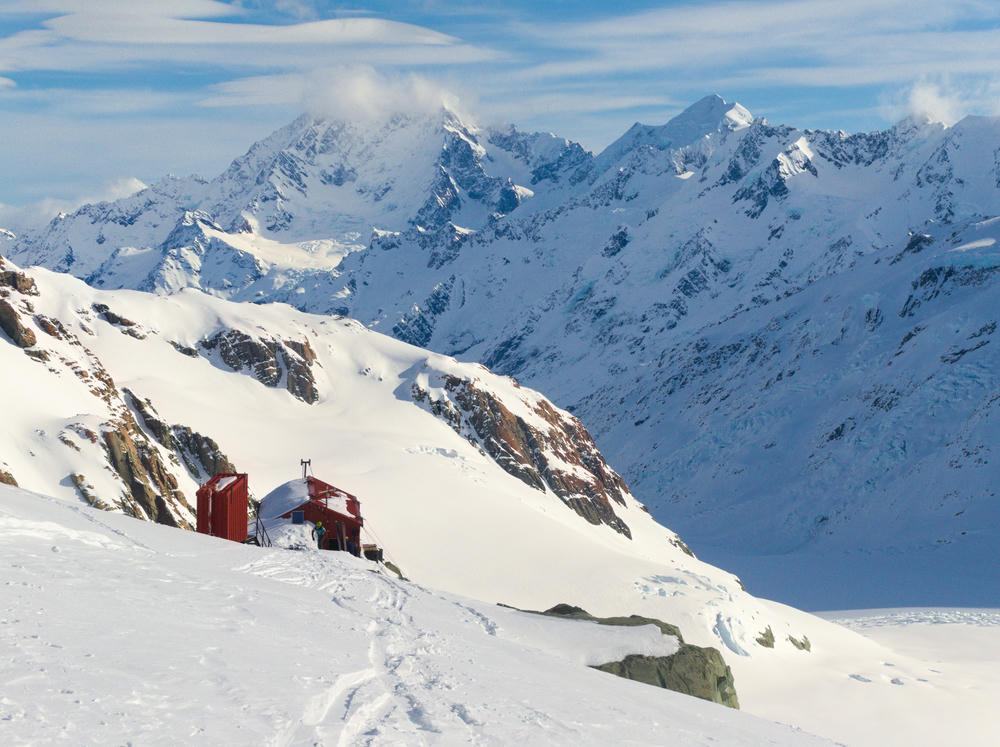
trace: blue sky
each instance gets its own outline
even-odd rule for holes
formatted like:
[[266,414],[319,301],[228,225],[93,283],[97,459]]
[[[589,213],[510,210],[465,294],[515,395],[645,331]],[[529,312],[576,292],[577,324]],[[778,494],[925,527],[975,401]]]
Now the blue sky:
[[1000,4],[992,0],[708,0],[704,2],[524,2],[330,2],[311,0],[0,0],[0,202],[18,206],[46,199],[44,209],[117,194],[168,173],[215,175],[253,142],[307,109],[332,115],[359,116],[449,100],[482,122],[512,121],[525,128],[550,130],[599,151],[635,121],[659,124],[707,93],[717,93],[774,122],[854,131],[881,128],[913,111],[949,121],[968,113],[999,114]]

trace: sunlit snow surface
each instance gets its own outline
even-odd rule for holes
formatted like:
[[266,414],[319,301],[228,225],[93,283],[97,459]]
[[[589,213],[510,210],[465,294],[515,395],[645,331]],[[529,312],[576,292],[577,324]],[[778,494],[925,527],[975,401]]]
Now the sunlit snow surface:
[[5,568],[0,605],[0,739],[3,743],[136,744],[655,744],[819,744],[802,732],[703,701],[587,669],[585,664],[620,658],[627,652],[668,654],[676,643],[651,626],[621,629],[538,617],[438,592],[377,573],[375,565],[340,553],[300,552],[243,546],[102,512],[6,487],[0,487],[0,560]]

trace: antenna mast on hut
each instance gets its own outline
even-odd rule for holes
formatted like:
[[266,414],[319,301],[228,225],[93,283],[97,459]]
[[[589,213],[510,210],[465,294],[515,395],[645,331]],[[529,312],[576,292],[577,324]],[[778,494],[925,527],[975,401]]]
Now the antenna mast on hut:
[[307,460],[304,459],[299,461],[303,469],[303,479],[306,479],[307,475],[307,470],[311,468],[311,459]]

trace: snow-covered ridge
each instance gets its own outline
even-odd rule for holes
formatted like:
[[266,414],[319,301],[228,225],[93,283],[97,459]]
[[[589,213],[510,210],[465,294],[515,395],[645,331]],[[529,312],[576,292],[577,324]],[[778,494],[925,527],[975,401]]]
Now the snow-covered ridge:
[[[287,319],[273,313],[269,324],[256,311],[189,292],[167,299],[152,299],[158,311],[137,300],[93,291],[78,284],[67,286],[46,273],[51,285],[41,291],[34,278],[0,256],[0,321],[8,337],[53,376],[75,373],[107,407],[107,420],[97,429],[67,423],[58,439],[80,451],[72,435],[85,431],[93,448],[101,441],[121,488],[92,485],[86,473],[75,472],[69,477],[83,497],[102,494],[101,505],[115,506],[146,518],[190,527],[193,494],[180,483],[232,468],[212,438],[164,423],[152,401],[128,388],[115,386],[115,375],[82,340],[99,324],[132,338],[143,350],[158,347],[173,351],[174,366],[194,358],[220,372],[247,375],[264,386],[284,390],[298,401],[320,407],[332,401],[346,382],[328,360],[357,326],[349,321],[311,317],[289,310]],[[639,506],[623,481],[604,461],[583,426],[570,414],[553,407],[543,396],[484,369],[438,355],[415,353],[402,344],[385,340],[380,343],[398,347],[405,363],[379,367],[377,375],[371,364],[359,364],[349,377],[394,378],[396,399],[421,403],[509,474],[542,493],[552,493],[589,522],[608,525],[629,538],[629,526],[615,511]],[[182,442],[201,439],[200,445],[188,444],[203,464],[185,474],[181,463],[191,463]],[[214,462],[205,462],[209,453],[228,468],[213,470]],[[378,335],[362,330],[362,339],[377,340]]]

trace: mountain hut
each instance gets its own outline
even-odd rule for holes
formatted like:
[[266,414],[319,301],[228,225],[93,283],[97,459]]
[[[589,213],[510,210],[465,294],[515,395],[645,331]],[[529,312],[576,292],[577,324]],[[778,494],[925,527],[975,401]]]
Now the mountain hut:
[[360,510],[359,498],[312,476],[290,480],[272,491],[262,499],[258,513],[259,517],[266,522],[281,518],[291,518],[293,511],[303,511],[305,520],[315,524],[320,521],[326,529],[323,549],[347,551],[360,556],[362,549],[360,534],[364,522]]

